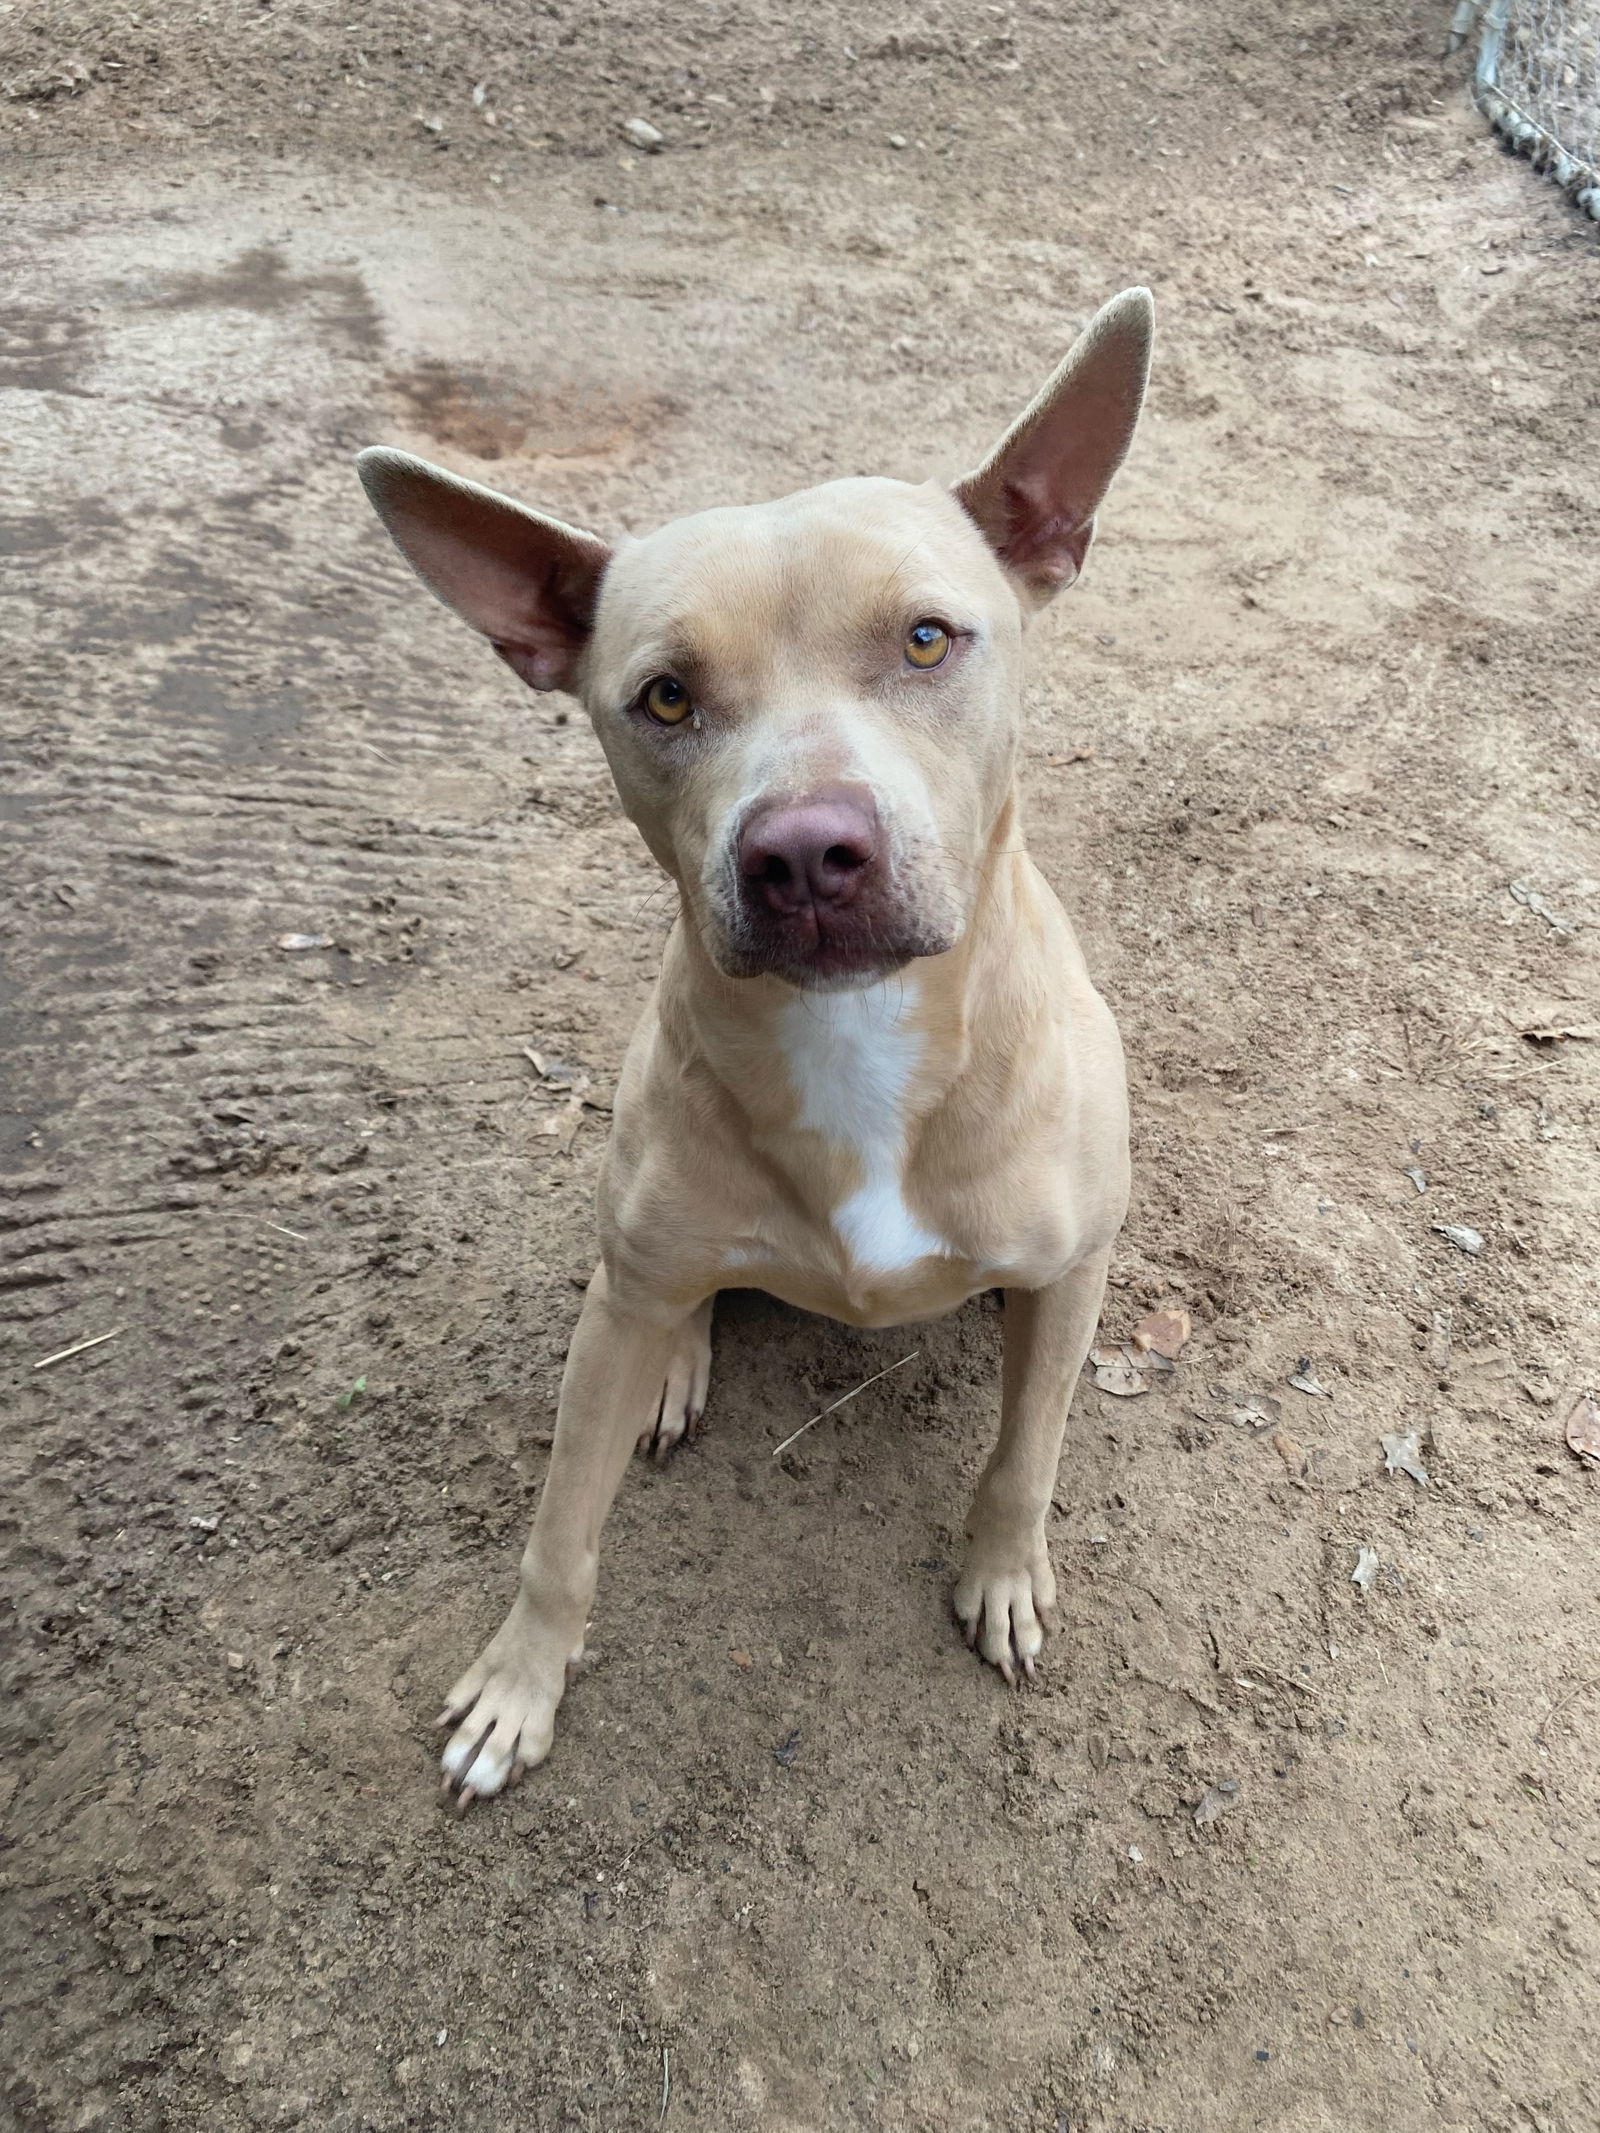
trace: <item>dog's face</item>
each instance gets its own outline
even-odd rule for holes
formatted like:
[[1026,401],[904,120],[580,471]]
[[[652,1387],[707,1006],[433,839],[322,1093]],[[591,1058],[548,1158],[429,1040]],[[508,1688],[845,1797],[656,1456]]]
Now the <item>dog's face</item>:
[[1016,595],[973,521],[945,489],[869,479],[838,481],[769,505],[708,511],[620,549],[605,575],[579,685],[629,814],[684,893],[685,905],[715,963],[734,977],[769,971],[801,985],[857,984],[951,947],[963,929],[992,829],[1011,789],[1019,712],[1020,614]]
[[832,482],[771,504],[705,511],[612,551],[597,540],[394,452],[362,454],[363,480],[393,536],[427,582],[478,627],[531,686],[572,688],[585,701],[628,813],[683,892],[686,911],[712,961],[731,977],[771,974],[808,989],[863,984],[954,946],[966,925],[1013,785],[1020,715],[1024,614],[1078,573],[1092,536],[1095,510],[1131,439],[1148,367],[1149,298],[1132,291],[1101,312],[1050,384],[978,471],[952,490],[873,478]]

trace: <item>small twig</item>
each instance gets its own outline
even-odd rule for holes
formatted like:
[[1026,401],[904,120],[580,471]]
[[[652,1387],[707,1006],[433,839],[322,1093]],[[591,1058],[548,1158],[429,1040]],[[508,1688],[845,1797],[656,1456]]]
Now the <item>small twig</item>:
[[308,1236],[271,1221],[266,1221],[265,1226],[298,1241],[312,1241]]
[[1214,1718],[1221,1719],[1227,1715],[1218,1705],[1203,1696],[1199,1692],[1177,1680],[1165,1681],[1154,1674],[1136,1666],[1129,1670],[1134,1678],[1161,1691],[1183,1697]]
[[670,2060],[668,2047],[663,2043],[662,2050],[662,2093],[659,2120],[664,2121],[666,2116],[670,2097]]
[[127,1330],[126,1326],[115,1328],[110,1332],[81,1342],[47,1356],[33,1364],[33,1369],[40,1370],[108,1342]]
[[1313,1684],[1299,1681],[1271,1667],[1246,1659],[1243,1664],[1247,1672],[1264,1675],[1284,1686],[1300,1693],[1315,1697],[1319,1692]]
[[1548,1746],[1547,1730],[1557,1713],[1578,1696],[1600,1685],[1600,1676],[1577,1683],[1561,1697],[1552,1703],[1550,1709],[1533,1736],[1535,1741],[1542,1746]]
[[771,1456],[776,1459],[812,1426],[879,1380],[918,1357],[922,1351],[916,1350],[881,1370],[819,1411],[776,1447]]
[[[1165,1612],[1165,1603],[1153,1589],[1139,1581],[1122,1575],[1097,1564],[1092,1570],[1084,1572],[1091,1585],[1101,1579],[1108,1579],[1122,1583],[1131,1589],[1142,1593],[1152,1601],[1161,1611]],[[1061,1511],[1065,1508],[1052,1499],[1052,1507]]]

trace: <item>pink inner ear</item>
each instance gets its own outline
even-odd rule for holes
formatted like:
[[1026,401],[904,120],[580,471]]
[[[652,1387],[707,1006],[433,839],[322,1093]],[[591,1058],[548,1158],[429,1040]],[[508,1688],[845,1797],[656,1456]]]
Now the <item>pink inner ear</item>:
[[601,582],[612,552],[599,538],[534,512],[510,499],[402,454],[374,449],[358,460],[362,481],[393,539],[426,584],[492,643],[499,656],[532,688],[550,689],[570,686],[590,633]]
[[1028,486],[1018,481],[1003,484],[1006,534],[996,549],[1002,562],[1030,580],[1041,581],[1059,589],[1080,575],[1094,529],[1094,519],[1080,520],[1059,512],[1050,512],[1048,495],[1030,495]]
[[1150,355],[1151,307],[1148,290],[1128,290],[1097,313],[1046,386],[978,469],[955,486],[955,495],[985,535],[999,560],[1039,597],[1046,597],[1079,576],[1094,534],[1096,513],[1132,439],[1143,397]]
[[532,689],[544,691],[561,688],[570,677],[579,645],[564,639],[547,645],[528,644],[515,646],[496,642],[493,648],[501,659]]

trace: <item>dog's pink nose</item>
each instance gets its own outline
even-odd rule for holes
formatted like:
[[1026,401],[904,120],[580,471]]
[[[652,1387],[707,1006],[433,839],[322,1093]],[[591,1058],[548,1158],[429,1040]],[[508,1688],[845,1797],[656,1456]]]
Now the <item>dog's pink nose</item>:
[[758,809],[741,832],[738,852],[739,868],[748,893],[782,916],[793,916],[812,908],[840,908],[851,902],[876,859],[879,841],[878,816],[868,794],[842,787]]

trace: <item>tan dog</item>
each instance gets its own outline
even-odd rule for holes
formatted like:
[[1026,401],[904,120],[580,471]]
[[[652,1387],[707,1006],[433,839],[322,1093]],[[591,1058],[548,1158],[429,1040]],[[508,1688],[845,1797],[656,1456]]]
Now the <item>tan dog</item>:
[[394,451],[368,450],[358,462],[369,497],[412,566],[535,689],[570,688],[587,707],[627,811],[682,894],[657,993],[629,1045],[599,1189],[600,1253],[568,1354],[550,1465],[509,1618],[448,1695],[445,1782],[467,1804],[543,1760],[595,1591],[601,1529],[630,1453],[693,1435],[707,1397],[712,1302],[719,1287],[760,1287],[794,1305],[873,1328],[936,1315],[995,1285],[1006,1290],[1001,1431],[974,1498],[955,1606],[970,1643],[1010,1681],[1032,1672],[1056,1593],[1044,1530],[1072,1392],[1093,1336],[1128,1184],[1126,1095],[1119,1038],[1060,906],[1023,849],[1016,788],[1025,618],[1081,571],[1100,504],[1133,436],[1147,376],[1153,315],[1148,291],[1129,290],[1101,310],[1048,385],[981,467],[951,490],[884,479],[840,479],[767,505],[709,510],[611,550],[599,540]]

